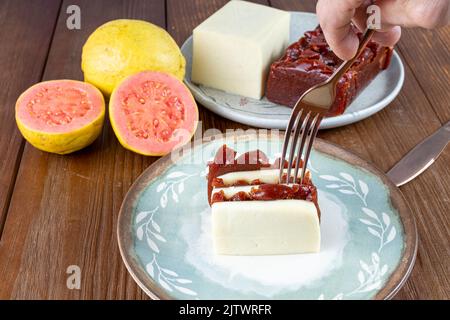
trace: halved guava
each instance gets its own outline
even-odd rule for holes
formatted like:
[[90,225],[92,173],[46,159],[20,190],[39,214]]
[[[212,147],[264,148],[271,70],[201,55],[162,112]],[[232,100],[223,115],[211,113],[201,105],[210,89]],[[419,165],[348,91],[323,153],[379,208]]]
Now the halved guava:
[[109,113],[112,126],[119,141],[125,148],[143,155],[158,156],[167,154],[174,149],[187,143],[195,132],[198,121],[198,110],[195,100],[186,86],[179,80],[173,76],[166,73],[148,71],[144,71],[128,77],[115,88],[111,96],[109,104]]
[[72,80],[53,80],[39,83],[34,85],[21,94],[16,103],[16,120],[19,130],[27,141],[38,149],[49,152],[61,154],[67,154],[83,148],[92,143],[99,135],[103,126],[105,111],[105,104],[103,96],[99,90],[92,85],[84,82]]

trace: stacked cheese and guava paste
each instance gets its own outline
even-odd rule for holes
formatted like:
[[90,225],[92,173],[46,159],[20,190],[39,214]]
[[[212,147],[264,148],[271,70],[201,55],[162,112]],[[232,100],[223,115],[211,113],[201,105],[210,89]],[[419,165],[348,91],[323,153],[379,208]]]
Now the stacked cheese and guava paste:
[[259,99],[264,95],[265,84],[270,65],[274,60],[280,57],[289,43],[290,21],[290,13],[285,11],[245,1],[230,1],[193,30],[193,45],[192,80],[195,83],[222,90],[227,92],[252,98]]
[[[218,150],[214,159],[208,163],[209,170],[208,177],[208,197],[212,210],[212,221],[214,248],[215,252],[220,255],[261,255],[292,254],[318,252],[320,248],[320,213],[317,200],[317,190],[311,181],[311,173],[307,171],[303,182],[293,181],[293,177],[285,184],[279,184],[279,171],[280,159],[270,163],[266,155],[258,150],[251,151],[238,156],[234,150],[224,145]],[[285,175],[283,181],[287,181]]]

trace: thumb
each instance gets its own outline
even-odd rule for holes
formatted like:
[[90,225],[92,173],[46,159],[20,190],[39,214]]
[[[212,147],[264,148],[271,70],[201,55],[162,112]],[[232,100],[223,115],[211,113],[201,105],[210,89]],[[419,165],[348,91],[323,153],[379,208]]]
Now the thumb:
[[351,22],[357,8],[364,4],[365,0],[347,0],[343,1],[329,0],[319,0],[317,4],[316,9],[320,24],[327,42],[335,54],[342,59],[347,60],[352,58],[356,53],[359,42],[357,35],[352,31]]
[[412,27],[421,27],[429,29],[444,26],[450,22],[450,0],[382,0],[381,0],[376,2],[376,5],[380,7],[382,28],[388,28],[393,26]]

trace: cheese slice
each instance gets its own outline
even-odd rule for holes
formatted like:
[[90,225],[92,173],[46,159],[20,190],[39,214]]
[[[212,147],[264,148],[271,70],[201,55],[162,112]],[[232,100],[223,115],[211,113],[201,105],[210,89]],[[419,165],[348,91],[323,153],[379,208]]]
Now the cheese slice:
[[320,251],[320,225],[316,207],[312,202],[301,200],[275,200],[271,201],[252,201],[218,202],[212,204],[212,229],[215,254],[224,255],[262,255],[291,254],[315,252]]
[[211,199],[212,199],[214,194],[222,191],[224,192],[225,198],[229,198],[239,192],[244,192],[249,193],[253,187],[257,187],[257,185],[250,185],[246,186],[235,186],[220,188],[213,188],[211,195]]
[[193,30],[193,49],[192,82],[236,94],[258,99],[263,96],[267,74],[271,63],[276,59],[281,56],[284,50],[289,44],[290,20],[290,13],[269,7],[244,1],[230,1]]
[[[261,183],[273,184],[277,184],[279,181],[279,169],[260,169],[262,170],[242,171],[232,172],[216,177],[222,180],[225,185],[231,185],[239,181],[244,181],[250,183],[257,179],[261,181]],[[310,177],[310,173],[308,168],[305,173],[305,177]],[[289,176],[294,177],[295,170],[292,169]],[[285,169],[283,173],[287,173],[287,169]]]
[[[244,186],[234,186],[219,188],[213,188],[211,195],[211,199],[212,199],[214,194],[223,191],[224,193],[225,198],[231,198],[231,197],[239,192],[244,192],[248,193],[250,192],[252,188],[258,188],[258,185],[248,185]],[[291,187],[294,185],[292,184],[288,184],[286,185]]]

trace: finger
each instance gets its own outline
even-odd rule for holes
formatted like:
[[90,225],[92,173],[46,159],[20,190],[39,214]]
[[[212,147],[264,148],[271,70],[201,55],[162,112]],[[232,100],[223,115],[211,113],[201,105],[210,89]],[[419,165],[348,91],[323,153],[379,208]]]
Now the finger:
[[337,56],[345,60],[351,59],[356,53],[359,42],[358,38],[351,28],[351,22],[355,13],[355,9],[361,6],[364,2],[364,0],[342,0],[338,1],[332,0],[319,0],[317,4],[317,12],[318,18],[328,44]]
[[[392,47],[399,41],[401,34],[401,29],[399,26],[395,26],[384,24],[382,24],[380,29],[377,29],[372,38],[376,42],[384,46]],[[366,9],[364,6],[357,9],[354,17],[352,20],[355,26],[363,33],[367,27],[367,18]]]
[[450,7],[450,0],[445,0],[384,0],[376,2],[381,11],[381,19],[382,27],[393,26],[398,25],[404,27],[414,27],[433,28],[443,26],[449,23]]
[[373,40],[383,46],[392,47],[398,42],[401,36],[401,27],[399,26],[395,26],[388,30],[377,31],[373,36],[372,40]]
[[355,14],[353,18],[352,19],[353,24],[358,28],[360,32],[364,32],[366,30],[367,26],[367,22],[368,16],[366,12],[367,8],[365,5],[360,7],[355,10]]
[[[368,26],[369,21],[370,17],[373,13],[367,11],[370,4],[371,3],[364,3],[366,4],[356,9],[355,14],[352,20],[352,21],[357,27],[361,32],[365,31]],[[385,22],[384,24],[382,19],[379,21],[380,25],[376,27],[377,32],[378,31],[388,31],[397,25],[394,25],[386,23]],[[382,15],[380,11],[380,19]]]

